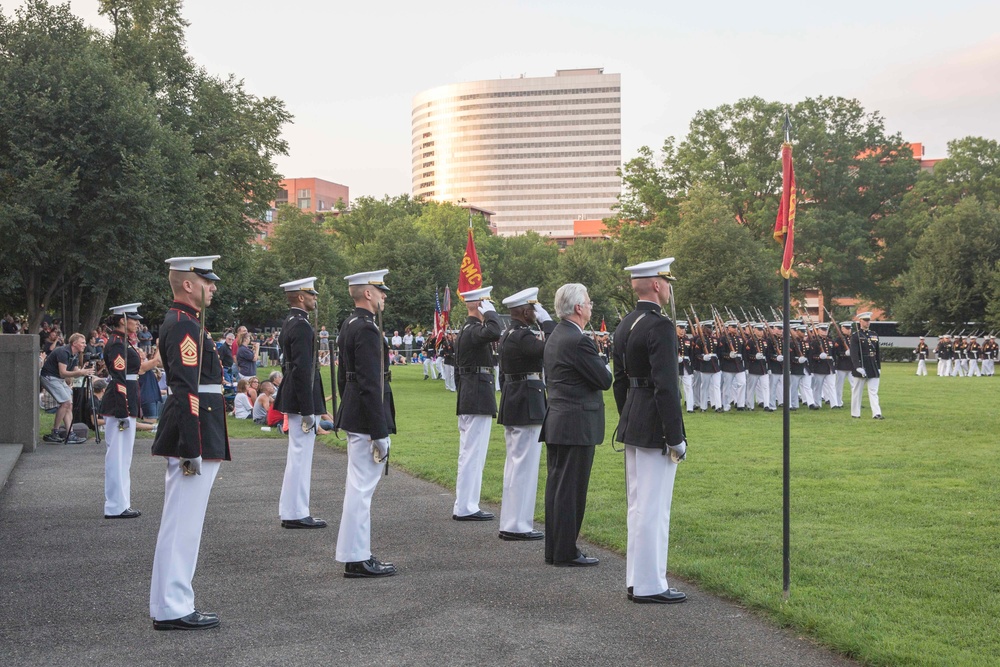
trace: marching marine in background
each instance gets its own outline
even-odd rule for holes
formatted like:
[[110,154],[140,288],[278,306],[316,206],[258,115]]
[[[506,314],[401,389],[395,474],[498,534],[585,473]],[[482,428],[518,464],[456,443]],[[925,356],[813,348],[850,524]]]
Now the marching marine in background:
[[834,341],[834,352],[836,375],[834,395],[835,402],[831,406],[836,409],[844,407],[843,397],[845,381],[850,376],[854,369],[850,356],[850,338],[853,321],[844,321],[839,323],[839,334]]
[[99,413],[104,416],[107,447],[105,459],[105,492],[104,515],[106,519],[127,519],[139,517],[142,513],[130,507],[130,468],[132,460],[137,420],[140,416],[139,373],[158,364],[156,358],[143,363],[139,351],[129,343],[129,335],[136,333],[141,318],[135,309],[142,303],[134,303],[111,308],[112,315],[106,320],[112,331],[104,350],[104,356],[110,382],[101,401]]
[[756,405],[763,405],[765,410],[769,409],[770,401],[770,384],[768,372],[768,359],[772,353],[772,349],[767,338],[764,337],[764,323],[753,324],[752,336],[744,346],[744,354],[747,368],[746,401],[746,410],[753,411]]
[[967,376],[971,377],[975,376],[979,377],[981,374],[978,364],[981,354],[981,348],[975,335],[967,338],[966,354],[968,361],[968,365]]
[[219,256],[173,258],[166,261],[170,266],[169,280],[174,300],[159,330],[159,350],[167,380],[168,393],[151,453],[166,458],[165,496],[154,557],[150,596],[150,612],[155,630],[196,630],[217,627],[220,622],[217,614],[200,612],[195,608],[192,581],[195,572],[208,499],[221,462],[231,460],[226,424],[226,408],[222,390],[222,371],[221,362],[211,336],[204,328],[205,310],[211,303],[219,277],[212,271],[212,264]]
[[666,579],[671,501],[677,465],[686,455],[686,437],[681,409],[678,377],[674,371],[677,343],[674,325],[661,311],[672,299],[670,264],[673,257],[626,267],[639,300],[634,310],[622,319],[614,335],[614,394],[620,420],[614,439],[625,444],[625,457],[628,531],[626,573],[627,598],[636,603],[681,603],[687,595],[670,587]]
[[335,426],[347,433],[348,467],[343,508],[336,548],[336,560],[345,563],[345,578],[360,578],[390,576],[396,573],[395,565],[376,559],[371,550],[371,500],[381,475],[383,461],[387,469],[391,442],[390,435],[396,433],[395,412],[388,368],[389,348],[376,318],[381,318],[388,289],[383,282],[388,269],[347,275],[348,288],[355,305],[353,313],[341,326],[337,342],[339,363],[337,383],[341,399]]
[[982,350],[983,359],[982,366],[982,374],[985,376],[994,376],[995,362],[998,356],[998,346],[993,335],[991,334],[985,338]]
[[456,498],[453,509],[453,519],[460,521],[482,521],[494,519],[493,513],[482,511],[479,506],[482,479],[491,427],[497,412],[494,378],[493,343],[501,337],[501,321],[489,298],[492,286],[460,293],[467,307],[468,317],[458,335],[456,342],[457,408],[459,435],[459,450],[456,486]]
[[919,341],[914,351],[914,353],[917,359],[917,365],[916,376],[926,376],[927,374],[926,361],[929,354],[929,346],[926,344],[924,336],[920,336]]
[[859,327],[852,335],[850,341],[850,348],[851,360],[855,367],[852,377],[852,386],[851,417],[860,418],[861,414],[862,395],[863,389],[867,386],[870,405],[874,419],[879,420],[883,419],[880,407],[878,394],[881,362],[878,336],[869,330],[872,312],[867,312],[858,314],[859,322]]
[[311,469],[319,415],[326,412],[322,380],[317,362],[317,341],[314,327],[309,320],[309,314],[316,309],[318,293],[315,289],[315,276],[281,284],[290,309],[283,323],[279,343],[281,352],[283,380],[274,399],[274,409],[288,415],[289,443],[279,505],[279,516],[283,529],[317,529],[326,527],[326,521],[310,516],[310,497]]
[[[676,332],[678,344],[678,370],[682,385],[687,413],[693,413],[695,408],[695,398],[693,390],[693,372],[692,368],[693,340],[686,332],[688,324],[685,320],[677,323]],[[749,396],[748,392],[744,391],[744,396]]]
[[510,309],[511,325],[501,338],[498,346],[501,388],[497,423],[504,426],[506,449],[499,531],[500,540],[541,540],[545,534],[533,529],[541,448],[539,436],[546,409],[545,384],[541,377],[545,344],[530,327],[537,322],[545,335],[551,334],[556,325],[538,300],[538,288],[532,287],[521,291],[501,301]]
[[937,376],[950,376],[953,356],[953,349],[951,340],[949,334],[942,334],[939,338],[935,353],[938,360],[937,365]]

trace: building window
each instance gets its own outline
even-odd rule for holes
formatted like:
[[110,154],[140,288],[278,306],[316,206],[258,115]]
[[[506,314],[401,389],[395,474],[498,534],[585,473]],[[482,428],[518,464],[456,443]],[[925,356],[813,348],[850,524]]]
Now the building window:
[[274,209],[268,209],[264,215],[264,221],[269,223],[273,222],[274,218]]
[[317,210],[322,211],[325,209],[325,204],[324,200],[318,200],[318,205]]

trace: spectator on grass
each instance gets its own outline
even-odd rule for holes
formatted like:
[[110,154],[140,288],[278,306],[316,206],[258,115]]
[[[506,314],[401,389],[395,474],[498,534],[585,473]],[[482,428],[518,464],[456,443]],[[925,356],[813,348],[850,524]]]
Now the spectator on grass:
[[238,382],[237,391],[234,401],[234,410],[233,415],[238,419],[246,419],[251,418],[253,410],[253,404],[250,399],[247,392],[249,384],[248,379],[242,379]]
[[269,381],[264,381],[260,386],[260,392],[253,406],[252,416],[255,423],[261,425],[265,425],[267,421],[267,415],[270,408],[273,403],[273,398],[277,388]]
[[[75,333],[70,336],[69,344],[56,348],[47,357],[40,371],[41,384],[59,405],[55,415],[52,433],[43,437],[43,441],[53,444],[78,444],[86,441],[72,434],[72,391],[67,382],[69,378],[92,376],[95,372],[93,368],[77,368],[79,357],[86,347],[86,340],[83,334]],[[65,429],[67,438],[60,437],[57,432],[61,424]]]

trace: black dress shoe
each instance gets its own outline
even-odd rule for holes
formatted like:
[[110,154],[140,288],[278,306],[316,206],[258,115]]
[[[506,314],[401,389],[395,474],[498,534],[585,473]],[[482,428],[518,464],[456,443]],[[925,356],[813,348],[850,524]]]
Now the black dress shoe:
[[356,562],[346,563],[344,577],[347,578],[368,578],[392,576],[396,574],[396,569],[392,563],[382,563],[373,556],[368,559],[369,560]]
[[809,407],[810,410],[819,410],[821,409],[819,405],[815,404],[811,405]]
[[880,414],[873,416],[873,419],[878,420],[882,420],[885,418]]
[[160,631],[175,630],[199,630],[217,627],[221,624],[217,614],[211,613],[202,613],[196,610],[190,614],[181,618],[170,620],[160,621],[154,620],[153,623],[154,630]]
[[540,540],[544,538],[544,532],[532,530],[531,531],[520,533],[505,531],[499,531],[499,539],[507,541],[529,541]]
[[554,561],[552,564],[558,567],[576,567],[595,566],[599,563],[599,559],[595,557],[589,557],[584,554],[580,553],[575,559],[567,561]]
[[308,516],[302,519],[292,520],[281,520],[281,527],[288,529],[309,529],[324,528],[328,525],[325,520]]
[[472,514],[460,516],[458,515],[453,515],[453,519],[457,521],[485,521],[492,520],[495,516],[493,513],[480,510]]
[[660,594],[644,596],[638,595],[631,595],[630,599],[635,603],[671,604],[684,602],[687,598],[686,594],[670,587],[668,590]]
[[132,508],[128,508],[119,515],[104,515],[104,519],[129,519],[139,517],[141,514],[141,512]]

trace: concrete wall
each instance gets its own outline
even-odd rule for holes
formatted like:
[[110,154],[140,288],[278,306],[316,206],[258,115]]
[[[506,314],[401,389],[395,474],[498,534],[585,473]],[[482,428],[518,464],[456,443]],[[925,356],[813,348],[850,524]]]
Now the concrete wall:
[[40,435],[39,414],[39,366],[38,337],[33,335],[8,335],[0,335],[0,404],[3,416],[0,420],[0,443],[20,444],[25,451],[34,451]]

